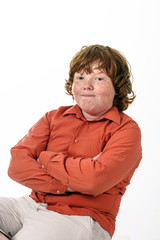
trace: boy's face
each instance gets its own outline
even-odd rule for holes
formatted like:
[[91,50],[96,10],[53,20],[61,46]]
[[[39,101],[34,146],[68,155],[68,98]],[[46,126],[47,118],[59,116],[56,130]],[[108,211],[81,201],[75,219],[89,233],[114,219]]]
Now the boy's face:
[[91,64],[91,73],[87,73],[82,70],[80,72],[76,72],[74,75],[72,90],[73,96],[75,100],[81,109],[84,116],[87,120],[93,120],[98,118],[106,112],[113,106],[113,102],[115,94],[115,92],[113,84],[111,79],[107,74],[105,70],[106,69],[99,69],[99,62],[97,61]]

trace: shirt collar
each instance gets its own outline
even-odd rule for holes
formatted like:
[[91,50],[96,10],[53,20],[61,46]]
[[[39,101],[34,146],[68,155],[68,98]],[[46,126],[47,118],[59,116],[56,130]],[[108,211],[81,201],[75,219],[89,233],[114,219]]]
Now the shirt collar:
[[[120,124],[121,118],[120,119],[120,114],[118,110],[114,105],[113,107],[104,114],[99,118],[94,120],[95,121],[99,121],[103,119],[107,119],[108,121],[108,119],[118,124]],[[86,120],[83,115],[79,106],[77,104],[73,106],[72,106],[66,110],[63,114],[64,116],[67,115],[76,115],[76,117],[82,119],[82,120]]]

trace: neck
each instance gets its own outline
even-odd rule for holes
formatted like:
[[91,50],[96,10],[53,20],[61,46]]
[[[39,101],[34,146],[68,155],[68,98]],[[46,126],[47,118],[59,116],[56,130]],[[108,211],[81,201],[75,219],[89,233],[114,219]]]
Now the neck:
[[84,116],[86,120],[91,121],[97,119],[102,116],[105,112],[104,112],[100,114],[95,115],[89,114],[85,112],[82,111],[83,115]]

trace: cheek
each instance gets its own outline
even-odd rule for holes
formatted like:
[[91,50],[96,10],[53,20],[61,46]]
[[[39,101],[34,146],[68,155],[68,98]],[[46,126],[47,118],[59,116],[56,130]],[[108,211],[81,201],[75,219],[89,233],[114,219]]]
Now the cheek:
[[112,97],[116,96],[115,95],[115,92],[114,87],[111,86],[108,90],[108,94]]
[[77,84],[73,83],[72,86],[72,93],[74,98],[75,98],[79,91],[79,86],[78,88]]
[[111,96],[109,97],[114,97],[115,93],[114,87],[113,86],[109,84],[110,85],[104,85],[106,84],[99,86],[97,88],[97,92],[98,92],[100,96],[106,97],[109,96],[107,97]]

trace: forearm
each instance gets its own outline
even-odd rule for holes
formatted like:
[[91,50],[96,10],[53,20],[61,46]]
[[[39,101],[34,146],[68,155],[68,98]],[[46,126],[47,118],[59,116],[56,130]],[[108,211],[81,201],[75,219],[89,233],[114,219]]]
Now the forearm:
[[[93,159],[91,158],[79,158],[81,157],[76,158],[62,153],[55,153],[47,151],[45,151],[40,154],[39,160],[39,164],[44,167],[44,170],[49,174],[60,180],[64,185],[68,186],[67,191],[72,192],[80,192],[83,194],[96,195],[96,193],[99,187],[94,186],[94,176],[95,170],[94,165],[100,154]],[[81,166],[84,164],[81,162],[85,162],[85,166]]]

